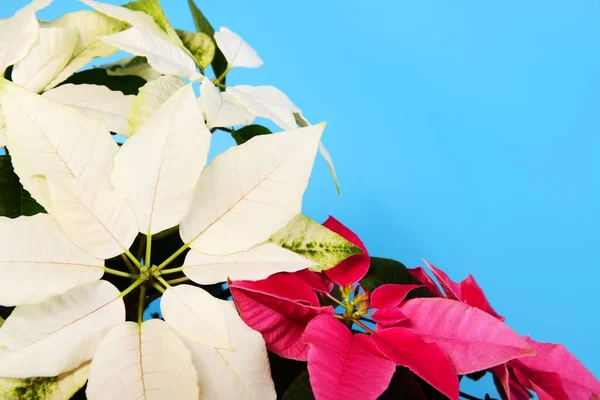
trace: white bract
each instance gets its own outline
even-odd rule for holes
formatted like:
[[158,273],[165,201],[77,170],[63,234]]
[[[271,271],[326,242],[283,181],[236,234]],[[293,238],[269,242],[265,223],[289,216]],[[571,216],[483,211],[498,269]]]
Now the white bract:
[[[68,398],[88,381],[86,396],[91,399],[198,399],[272,399],[276,397],[263,337],[244,324],[231,302],[219,300],[197,285],[225,282],[231,279],[261,280],[275,273],[327,269],[357,250],[343,238],[325,233],[313,224],[304,231],[297,222],[325,123],[298,128],[295,121],[301,114],[285,94],[270,86],[236,86],[225,89],[220,80],[198,75],[194,59],[168,22],[156,0],[144,0],[122,7],[85,0],[81,1],[95,9],[67,14],[52,22],[38,23],[34,13],[51,1],[36,0],[9,19],[0,21],[0,72],[13,65],[11,80],[0,77],[0,146],[6,146],[19,182],[48,213],[0,219],[0,307],[15,307],[6,320],[0,320],[0,398],[14,398],[17,393],[60,400]],[[148,81],[135,96],[94,84],[62,84],[65,80],[96,57],[107,57],[120,49],[140,56],[103,67],[110,75],[139,75]],[[256,137],[217,156],[207,165],[212,129],[250,124],[257,117],[269,118],[285,131]],[[259,67],[263,62],[245,41],[225,27],[213,36],[228,62],[227,72],[233,67]],[[307,258],[288,244],[293,236],[295,244],[322,238],[328,258]],[[148,294],[158,295],[164,320],[142,321]],[[177,229],[183,245],[165,254],[154,252],[164,236],[173,242]],[[120,148],[111,136],[111,131],[128,137]],[[201,80],[200,97],[195,97],[193,80]],[[180,268],[167,268],[178,259]]]

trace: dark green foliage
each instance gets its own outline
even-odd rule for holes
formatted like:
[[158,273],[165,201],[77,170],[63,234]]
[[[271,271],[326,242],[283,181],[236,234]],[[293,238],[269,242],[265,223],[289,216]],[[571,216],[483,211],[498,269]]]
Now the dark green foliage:
[[[401,263],[394,260],[376,257],[371,257],[371,265],[367,274],[359,283],[368,291],[372,291],[376,288],[384,284],[422,284],[418,280],[411,275],[406,267]],[[418,297],[432,297],[431,293],[424,288],[412,290],[407,297],[407,299]]]
[[12,218],[16,218],[20,216],[31,216],[36,214],[45,212],[44,208],[36,202],[26,190],[22,186],[18,177],[14,172],[10,155],[0,156],[0,216]]
[[120,91],[126,95],[136,95],[141,87],[146,83],[146,80],[138,76],[132,75],[115,76],[109,75],[105,69],[101,68],[92,68],[94,69],[85,70],[74,74],[61,84],[85,84],[102,85],[113,91]]
[[310,385],[308,371],[306,371],[296,378],[288,388],[282,397],[282,400],[313,400],[315,399]]
[[260,135],[271,134],[271,130],[261,125],[253,124],[254,125],[249,125],[242,128],[238,130],[232,130],[231,134],[234,139],[238,145],[242,144],[246,142],[256,136]]
[[[197,6],[193,0],[188,0],[188,3],[197,31],[205,33],[214,41],[214,36],[215,30]],[[227,67],[227,61],[215,41],[215,46],[216,48],[214,58],[212,62],[212,66],[215,76],[218,77],[226,71]],[[225,84],[225,78],[221,79],[221,83]]]
[[271,352],[268,352],[272,378],[274,382],[276,391],[278,398],[282,398],[290,386],[294,381],[297,378],[303,373],[307,371],[307,363],[283,358]]

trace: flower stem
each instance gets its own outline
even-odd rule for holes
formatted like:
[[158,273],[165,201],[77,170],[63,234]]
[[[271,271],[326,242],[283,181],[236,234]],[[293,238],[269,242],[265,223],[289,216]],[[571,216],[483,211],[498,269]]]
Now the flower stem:
[[166,269],[161,271],[161,275],[166,275],[175,273],[184,271],[183,270],[183,267],[178,267],[180,268]]
[[164,294],[165,293],[165,289],[156,282],[152,282],[152,286],[159,291],[159,292]]
[[354,323],[366,331],[370,333],[374,333],[374,331],[368,327],[358,320],[353,320]]
[[104,272],[114,275],[134,279],[138,279],[140,275],[125,272],[113,269],[107,267],[103,267]]
[[121,293],[119,297],[122,298],[129,294],[132,291],[144,282],[142,279],[137,279],[137,280],[122,292]]
[[218,86],[221,82],[226,76],[231,69],[231,67],[232,66],[228,65],[221,75],[214,80],[213,81],[214,84]]
[[191,280],[186,276],[185,276],[183,277],[182,277],[166,281],[167,283],[171,285],[175,285],[184,282]]
[[123,253],[120,255],[121,257],[128,269],[132,274],[136,274],[138,271],[133,265],[127,256]]
[[162,284],[168,289],[172,288],[171,287],[171,286],[165,279],[160,276],[156,276],[155,279],[159,281]]
[[152,239],[152,235],[153,234],[149,233],[147,234],[146,249],[144,263],[147,267],[151,267],[151,255]]
[[138,324],[141,324],[143,321],[143,314],[145,306],[146,288],[145,284],[140,287],[140,292],[138,306]]
[[345,308],[346,308],[346,305],[345,305],[337,299],[329,294],[327,293],[325,293],[327,297],[339,305]]
[[168,258],[156,268],[157,272],[161,270],[168,265],[173,261],[186,250],[188,249],[191,242],[187,242],[189,243],[186,243]]
[[125,249],[124,253],[133,263],[135,265],[140,269],[142,268],[142,266],[138,259],[127,249]]

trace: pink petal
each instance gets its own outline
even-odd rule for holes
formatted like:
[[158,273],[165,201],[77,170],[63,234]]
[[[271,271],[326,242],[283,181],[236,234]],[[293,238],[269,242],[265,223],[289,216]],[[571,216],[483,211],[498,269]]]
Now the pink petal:
[[488,314],[476,308],[457,301],[440,298],[419,298],[409,300],[400,306],[401,311],[410,319],[410,327],[427,342],[435,342],[448,354],[458,374],[467,374],[487,369],[504,363],[515,358],[533,354],[533,350],[523,338],[505,324]]
[[262,334],[269,350],[283,357],[303,361],[307,359],[308,353],[308,346],[301,338],[307,325],[312,319],[321,314],[334,315],[333,307],[316,307],[304,305],[270,295],[256,292],[251,289],[243,287],[243,282],[235,282],[230,285],[231,293],[242,319],[252,328]]
[[257,281],[234,281],[235,287],[242,288],[258,293],[269,295],[284,300],[288,300],[294,302],[304,303],[316,307],[320,306],[319,300],[313,289],[303,282],[305,281],[293,274],[285,273],[280,273],[270,276],[266,279]]
[[318,292],[325,293],[330,293],[334,286],[334,282],[329,279],[325,274],[315,272],[305,269],[290,274],[302,280],[307,285],[314,290]]
[[599,396],[595,393],[591,395],[590,400],[600,400],[600,396]]
[[316,399],[323,400],[358,399],[365,400],[376,399],[387,388],[396,369],[395,364],[382,356],[373,343],[369,336],[362,334],[353,335],[345,325],[331,316],[322,315],[310,322],[303,336],[304,340],[309,343],[308,360],[308,367],[310,382]]
[[593,393],[600,393],[600,382],[595,378],[591,372],[584,367],[579,360],[562,345],[549,343],[541,343],[526,337],[527,342],[533,347],[537,354],[535,357],[524,357],[518,360],[532,371],[547,372],[553,372],[560,376],[564,390],[569,395],[571,399],[589,399]]
[[494,382],[497,390],[504,400],[511,400],[510,379],[509,373],[507,368],[507,364],[503,364],[492,368],[491,371],[494,376]]
[[553,400],[569,400],[569,397],[563,387],[560,376],[556,373],[542,372],[536,372],[529,376],[531,386],[538,396],[540,400],[544,399]]
[[430,276],[425,271],[422,267],[418,267],[414,268],[409,268],[408,270],[411,275],[422,283],[428,290],[432,294],[437,297],[445,297],[441,292],[436,284]]
[[383,326],[384,327],[388,327],[396,324],[408,318],[402,313],[399,308],[383,308],[378,310],[374,312],[371,316],[374,322]]
[[461,285],[451,280],[447,274],[433,265],[429,263],[425,260],[423,260],[425,263],[431,270],[434,275],[438,280],[445,292],[447,297],[454,300],[462,300],[461,295]]
[[324,271],[327,276],[336,283],[341,286],[352,284],[357,282],[365,276],[370,266],[370,258],[364,245],[357,235],[333,217],[330,216],[323,225],[332,231],[337,233],[344,238],[363,250],[363,253],[352,256],[343,261],[333,268]]
[[411,290],[421,287],[421,285],[397,284],[384,284],[375,289],[371,294],[370,299],[370,306],[377,309],[395,307],[403,301]]
[[445,353],[437,344],[424,342],[419,335],[407,328],[395,327],[374,332],[371,337],[379,350],[398,365],[405,366],[439,391],[451,399],[458,399],[459,393],[459,383],[457,375],[450,361]]
[[462,301],[472,306],[480,309],[486,312],[500,320],[503,321],[506,319],[495,312],[495,311],[489,303],[483,292],[483,291],[477,283],[472,275],[469,275],[466,279],[461,282],[461,289]]

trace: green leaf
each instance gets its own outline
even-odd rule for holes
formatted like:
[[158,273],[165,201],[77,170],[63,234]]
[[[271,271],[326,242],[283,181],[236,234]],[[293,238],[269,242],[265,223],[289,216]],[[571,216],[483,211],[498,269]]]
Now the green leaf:
[[339,235],[313,220],[300,214],[294,218],[282,229],[269,238],[268,242],[273,243],[292,251],[302,256],[319,264],[318,266],[309,268],[314,271],[319,272],[332,268],[347,258],[353,255],[362,253],[361,249]]
[[[371,257],[371,265],[367,274],[359,283],[368,291],[372,291],[376,288],[384,284],[422,284],[418,280],[411,275],[406,267],[401,263],[394,260],[376,257]],[[406,298],[423,297],[433,297],[425,288],[420,288],[412,291]]]
[[163,76],[150,65],[146,57],[135,56],[119,60],[114,63],[102,65],[97,68],[106,69],[108,76],[122,76],[131,75],[139,77],[147,81],[153,81]]
[[288,388],[282,398],[282,400],[314,400],[315,398],[312,389],[310,385],[308,372],[306,371],[296,378]]
[[259,135],[269,134],[273,133],[269,129],[261,125],[253,124],[254,125],[249,125],[242,128],[238,130],[232,130],[231,134],[234,139],[238,145],[240,145],[246,142],[252,138]]
[[[214,36],[215,30],[197,6],[193,0],[188,0],[188,3],[197,31],[207,34],[213,41],[215,45],[215,51],[214,58],[212,62],[212,66],[215,76],[218,77],[226,71],[227,67],[227,61],[223,54],[214,41]],[[221,83],[225,84],[225,78],[221,79]]]
[[109,75],[105,69],[101,68],[94,68],[76,73],[62,83],[63,84],[87,84],[102,85],[113,91],[120,91],[127,95],[136,95],[141,87],[146,83],[146,80],[140,77],[132,75],[116,76]]
[[31,196],[23,187],[20,182],[19,178],[14,172],[10,155],[0,156],[0,216],[12,218],[16,218],[20,216],[29,216],[45,212],[44,208],[35,201]]
[[211,64],[214,58],[216,47],[215,43],[210,36],[203,32],[190,33],[184,30],[176,30],[176,31],[184,45],[190,52],[193,56],[198,66],[203,70]]

